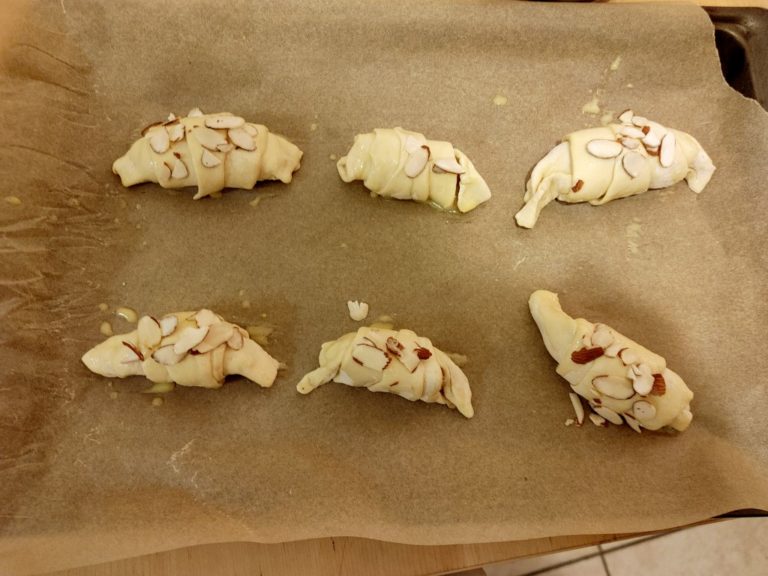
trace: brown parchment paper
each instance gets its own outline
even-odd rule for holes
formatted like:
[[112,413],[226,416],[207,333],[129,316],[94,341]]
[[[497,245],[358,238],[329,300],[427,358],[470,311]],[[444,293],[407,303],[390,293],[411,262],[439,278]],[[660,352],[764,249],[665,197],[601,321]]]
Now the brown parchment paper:
[[[342,534],[419,544],[498,541],[568,534],[644,531],[680,525],[737,509],[768,508],[766,312],[766,171],[768,116],[758,105],[729,89],[721,77],[711,26],[703,10],[685,6],[587,6],[489,2],[148,2],[60,1],[3,5],[0,160],[0,568],[6,575],[48,570],[199,543],[238,540],[272,542]],[[697,136],[719,169],[700,197],[682,185],[598,207],[551,205],[532,232],[514,226],[528,170],[567,132],[600,123],[581,109],[595,94],[604,110],[633,110]],[[527,310],[527,297],[536,288],[555,289],[569,312],[611,325],[665,356],[695,392],[693,426],[684,434],[635,433],[625,428],[565,428],[572,406]],[[109,381],[89,373],[78,358],[100,339],[99,323],[109,319],[117,332],[132,329],[111,312],[120,304],[151,314],[207,306],[244,325],[267,321],[276,327],[268,350],[289,366],[271,390],[237,379],[218,391],[178,389],[153,408],[143,379]],[[306,154],[292,185],[269,184],[195,203],[190,190],[172,192],[148,184],[124,190],[109,169],[144,124],[194,107],[240,114],[292,139]],[[441,348],[466,354],[477,416],[467,421],[454,410],[331,384],[304,398],[294,388],[301,375],[315,366],[320,344],[356,328],[345,312],[348,298],[368,301],[374,318],[382,313],[430,338]],[[465,216],[440,213],[427,206],[370,198],[360,184],[343,185],[329,156],[345,154],[356,132],[399,125],[453,142],[471,157],[495,193],[491,201]],[[507,106],[493,105],[495,95],[507,96]]]

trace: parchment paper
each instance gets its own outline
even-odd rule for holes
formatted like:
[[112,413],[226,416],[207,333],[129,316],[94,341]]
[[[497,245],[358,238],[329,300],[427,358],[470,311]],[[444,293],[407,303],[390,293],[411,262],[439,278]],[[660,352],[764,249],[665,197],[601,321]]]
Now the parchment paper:
[[[319,2],[62,2],[4,5],[0,150],[1,195],[19,197],[21,205],[0,201],[0,427],[0,569],[7,574],[49,570],[204,542],[239,540],[271,542],[344,534],[417,544],[499,541],[568,534],[626,532],[666,528],[742,508],[768,508],[768,443],[765,336],[767,114],[723,82],[708,17],[696,7],[559,5],[489,2],[354,3],[342,0]],[[599,207],[551,205],[532,232],[514,226],[528,171],[566,132],[600,123],[581,109],[595,94],[604,110],[635,112],[696,135],[719,169],[700,197],[681,185]],[[572,406],[527,310],[527,297],[537,287],[556,290],[569,313],[610,324],[665,357],[695,391],[693,425],[683,434],[643,433],[623,428],[565,428]],[[237,379],[217,391],[178,388],[157,408],[142,379],[110,381],[89,373],[78,358],[101,338],[98,324],[108,319],[119,332],[133,328],[112,314],[119,304],[152,314],[206,306],[243,325],[266,321],[277,327],[268,350],[289,366],[271,390]],[[124,190],[109,169],[146,124],[193,107],[242,115],[288,137],[306,152],[292,185],[266,184],[253,191],[229,191],[219,200],[191,201],[193,191],[171,192],[150,184]],[[348,298],[368,301],[374,318],[385,313],[449,351],[466,353],[477,416],[467,421],[454,410],[330,384],[305,397],[295,391],[297,379],[315,366],[320,344],[357,327],[345,314]],[[399,125],[453,142],[471,157],[495,193],[490,202],[464,216],[441,213],[427,206],[371,198],[360,184],[343,185],[329,156],[345,154],[356,132]],[[506,106],[493,105],[497,94],[509,98]]]

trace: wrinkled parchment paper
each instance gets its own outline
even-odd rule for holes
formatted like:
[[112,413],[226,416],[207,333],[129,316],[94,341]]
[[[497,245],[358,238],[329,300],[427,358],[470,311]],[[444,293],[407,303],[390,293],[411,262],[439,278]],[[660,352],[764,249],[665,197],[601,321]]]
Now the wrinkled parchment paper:
[[[721,78],[711,26],[703,10],[682,6],[602,6],[422,1],[416,4],[344,2],[62,2],[4,5],[1,61],[0,202],[0,568],[5,574],[48,570],[198,543],[237,540],[272,542],[330,535],[349,535],[420,544],[496,541],[581,533],[625,532],[667,528],[740,508],[768,508],[768,362],[762,346],[766,322],[766,171],[768,116],[758,105],[729,89]],[[693,426],[684,434],[637,434],[626,428],[564,427],[572,406],[527,310],[527,297],[537,287],[559,291],[566,311],[611,325],[666,357],[695,392]],[[531,232],[514,226],[528,171],[565,133],[601,122],[581,110],[595,95],[602,110],[635,112],[696,135],[719,169],[700,197],[683,185],[601,206],[551,204]],[[133,328],[113,315],[120,304],[153,314],[206,306],[243,325],[267,322],[276,327],[267,350],[289,365],[271,390],[237,379],[217,391],[178,388],[155,407],[142,379],[108,381],[85,370],[79,356],[100,339],[99,324],[110,320],[117,332]],[[285,135],[305,151],[302,167],[289,187],[278,183],[195,202],[192,190],[170,191],[148,184],[124,190],[109,169],[146,124],[193,107],[236,113]],[[369,301],[373,319],[382,313],[430,338],[441,348],[466,354],[477,416],[470,421],[445,408],[333,384],[301,397],[294,385],[315,363],[320,344],[356,328],[345,312],[348,298]],[[356,132],[399,125],[451,141],[471,157],[495,193],[491,201],[468,215],[444,214],[422,205],[371,198],[360,184],[342,184],[331,156],[345,154]]]

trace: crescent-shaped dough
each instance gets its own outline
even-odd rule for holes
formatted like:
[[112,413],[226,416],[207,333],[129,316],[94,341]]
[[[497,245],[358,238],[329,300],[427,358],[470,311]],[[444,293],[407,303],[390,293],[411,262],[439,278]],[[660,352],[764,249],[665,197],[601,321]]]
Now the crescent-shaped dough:
[[697,193],[702,191],[713,175],[715,168],[710,158],[697,141],[690,134],[669,128],[634,114],[628,110],[620,115],[618,122],[607,126],[582,130],[569,134],[535,166],[526,185],[525,206],[514,216],[520,227],[533,228],[542,209],[554,199],[569,203],[588,202],[593,205],[599,205],[616,199],[643,193],[649,190],[667,187],[685,179],[690,189]]
[[362,180],[364,184],[373,194],[397,199],[427,202],[446,210],[456,209],[464,214],[492,197],[489,188],[467,156],[448,142],[427,140],[424,135],[397,127],[393,129],[375,129],[372,133],[358,134],[349,153],[337,162],[338,173],[344,182]]
[[87,352],[81,359],[91,371],[104,376],[121,378],[135,375],[143,375],[153,382],[212,388],[221,388],[227,375],[239,374],[264,387],[270,387],[276,379],[279,363],[250,338],[246,330],[223,319],[209,310],[203,309],[196,312],[180,312],[167,315],[158,320],[149,316],[140,317],[136,330],[126,334],[112,336]]
[[242,118],[228,113],[204,114],[198,110],[192,110],[189,116],[178,118],[172,115],[170,120],[152,125],[144,129],[142,137],[134,143],[126,154],[115,161],[112,169],[126,187],[145,182],[157,182],[164,188],[199,187],[194,199],[202,198],[227,188],[252,189],[259,180],[279,180],[288,184],[292,179],[292,173],[299,169],[302,152],[285,138],[271,133],[266,126],[248,123]]
[[548,352],[558,363],[556,372],[569,382],[573,391],[587,400],[590,406],[598,415],[619,426],[624,419],[637,433],[642,428],[657,430],[667,425],[681,432],[688,427],[692,419],[690,403],[694,395],[678,374],[667,368],[665,359],[603,324],[594,324],[584,319],[574,319],[563,311],[556,294],[539,289],[531,295],[529,302],[531,313],[540,331]]
[[304,376],[297,386],[299,392],[307,394],[316,388],[331,381],[355,387],[365,387],[374,392],[385,392],[397,394],[409,400],[443,404],[456,409],[469,419],[474,414],[469,383],[463,372],[445,353],[434,347],[429,339],[417,335],[409,330],[393,330],[363,327],[355,333],[349,333],[336,340],[322,344],[319,360],[320,367]]

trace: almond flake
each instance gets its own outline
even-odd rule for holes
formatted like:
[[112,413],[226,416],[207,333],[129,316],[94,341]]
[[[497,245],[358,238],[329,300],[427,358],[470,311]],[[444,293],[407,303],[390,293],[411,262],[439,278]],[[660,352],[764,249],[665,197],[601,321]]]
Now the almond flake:
[[228,342],[235,330],[233,325],[225,322],[220,322],[209,326],[208,331],[205,337],[194,349],[197,353],[204,354],[211,351]]
[[647,125],[648,121],[645,117],[639,116],[633,116],[632,121],[632,122],[635,126],[642,127]]
[[348,309],[350,318],[355,321],[359,322],[365,319],[368,315],[369,310],[369,306],[366,302],[352,301],[351,300],[347,302]]
[[634,389],[639,395],[646,396],[651,392],[654,380],[650,367],[644,363],[631,365],[628,370],[627,376],[632,379]]
[[411,154],[419,149],[424,144],[424,140],[423,140],[409,134],[406,138],[404,147],[407,153]]
[[198,328],[186,327],[181,333],[179,339],[173,346],[174,353],[183,354],[188,352],[194,348],[203,341],[209,330],[208,326]]
[[636,419],[640,421],[649,420],[655,417],[656,413],[656,409],[653,404],[646,401],[641,400],[633,403],[633,414]]
[[174,315],[170,315],[162,318],[159,322],[161,329],[161,336],[166,337],[174,332],[178,324],[178,318]]
[[235,149],[234,145],[230,143],[225,143],[223,144],[219,144],[217,147],[217,151],[225,153],[227,153]]
[[222,320],[219,316],[208,309],[201,309],[193,316],[199,328],[213,325],[222,322]]
[[575,420],[571,418],[569,418],[565,420],[564,424],[567,428],[568,427],[572,426],[575,422]]
[[640,426],[638,422],[634,417],[627,413],[623,414],[625,420],[629,427],[638,433],[642,433]]
[[592,406],[593,410],[600,416],[606,420],[616,425],[622,425],[623,421],[620,415],[614,411],[606,407],[602,406]]
[[191,132],[196,138],[200,145],[205,148],[212,151],[216,151],[218,146],[227,143],[226,138],[220,133],[207,127],[195,127]]
[[168,114],[167,121],[170,122],[177,120],[177,119],[176,115],[172,112]]
[[640,145],[640,141],[633,138],[625,137],[620,139],[620,143],[626,148],[630,150],[636,150]]
[[249,135],[255,138],[258,134],[258,130],[257,129],[254,125],[250,124],[245,124],[243,128]]
[[428,146],[424,145],[410,153],[405,163],[404,170],[407,177],[415,178],[423,171],[427,164],[430,156],[430,150]]
[[605,356],[613,358],[617,357],[621,350],[623,349],[621,343],[615,343],[605,348]]
[[606,427],[606,419],[594,413],[590,413],[589,418],[595,426],[602,427]]
[[622,166],[628,175],[632,178],[636,178],[641,172],[645,164],[646,160],[639,152],[628,152],[622,159]]
[[618,120],[624,124],[628,124],[632,122],[632,119],[634,115],[633,111],[631,109],[627,109],[618,116]]
[[662,396],[666,393],[666,382],[662,374],[653,374],[653,383],[651,392],[651,395]]
[[583,423],[585,415],[584,410],[580,397],[576,394],[572,392],[569,392],[569,396],[575,412],[578,425],[580,425]]
[[381,350],[373,346],[365,344],[359,344],[354,349],[352,353],[352,358],[360,364],[365,367],[373,370],[380,371],[384,370],[389,364],[390,360],[389,356]]
[[459,163],[455,158],[442,158],[434,161],[434,167],[438,168],[444,172],[448,173],[457,174],[464,174],[466,171]]
[[204,149],[202,153],[201,160],[202,165],[207,168],[212,168],[217,166],[221,164],[221,160],[213,154],[208,150]]
[[235,327],[231,337],[227,342],[227,346],[228,346],[234,350],[239,350],[243,348],[245,338],[239,328],[240,327]]
[[676,139],[674,133],[668,131],[661,139],[659,153],[659,161],[662,167],[670,167],[674,162],[676,151]]
[[148,134],[150,147],[156,154],[163,154],[169,149],[170,143],[169,135],[164,127],[160,127],[149,132]]
[[341,371],[333,378],[334,382],[347,385],[354,385],[354,381],[352,379],[345,371]]
[[137,326],[137,332],[138,338],[144,348],[153,348],[159,344],[162,337],[162,330],[158,321],[154,318],[150,316],[144,316],[139,319]]
[[241,117],[237,116],[224,115],[208,116],[204,122],[206,127],[217,129],[228,129],[241,127],[245,124],[245,120]]
[[171,177],[175,179],[183,179],[188,177],[188,170],[185,164],[179,157],[174,158],[173,167],[171,173]]
[[571,189],[572,192],[576,193],[580,191],[583,188],[584,182],[583,180],[579,179],[574,185]]
[[598,346],[602,348],[606,348],[614,343],[615,339],[613,335],[608,327],[602,324],[598,324],[594,333],[592,336],[592,343],[596,346]]
[[164,125],[162,121],[157,121],[159,122],[154,122],[144,127],[141,131],[141,136],[146,136],[148,132],[154,128]]
[[619,352],[618,356],[622,361],[626,365],[630,365],[635,363],[639,361],[639,356],[634,352],[628,348],[624,348]]
[[429,359],[432,355],[431,351],[425,347],[418,347],[413,350],[417,356],[419,360],[425,360]]
[[184,127],[181,123],[176,123],[166,129],[168,133],[170,142],[177,142],[183,139],[185,134]]
[[122,341],[123,346],[127,347],[127,349],[131,351],[132,354],[129,355],[127,359],[122,361],[122,363],[128,363],[138,361],[144,361],[144,357],[142,353],[135,345],[131,343],[126,341]]
[[642,130],[634,126],[623,126],[619,131],[620,135],[636,139],[641,139],[645,136]]
[[389,352],[395,356],[399,357],[404,347],[396,338],[392,337],[388,337],[386,341],[386,347]]
[[200,108],[196,107],[195,107],[188,112],[187,117],[200,117],[204,115]]
[[171,166],[166,162],[162,162],[164,163],[158,165],[159,172],[158,176],[158,180],[161,182],[167,181],[171,178],[172,172]]
[[417,369],[420,363],[420,360],[416,353],[413,349],[403,347],[400,352],[400,354],[398,357],[399,361],[412,373]]
[[603,348],[598,346],[599,347],[585,348],[572,352],[571,357],[572,362],[579,364],[586,364],[605,354]]
[[592,156],[603,159],[609,159],[614,158],[620,154],[621,154],[623,146],[614,140],[600,139],[596,139],[588,142],[586,146],[587,150]]
[[661,141],[658,135],[653,131],[649,131],[642,139],[643,144],[648,148],[654,149],[659,147]]
[[603,395],[619,400],[623,400],[631,398],[635,392],[632,386],[632,382],[628,379],[614,376],[604,375],[593,378],[592,383],[596,390]]
[[245,128],[236,128],[228,130],[228,136],[231,142],[237,147],[248,151],[252,151],[256,149],[256,144],[254,138],[247,130],[248,126],[243,127]]
[[178,354],[174,351],[174,345],[167,345],[157,349],[152,355],[153,359],[160,364],[166,366],[178,364],[180,362],[186,357],[186,353]]

